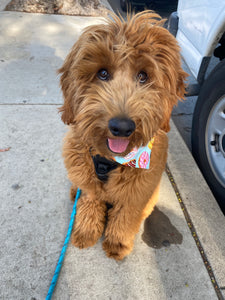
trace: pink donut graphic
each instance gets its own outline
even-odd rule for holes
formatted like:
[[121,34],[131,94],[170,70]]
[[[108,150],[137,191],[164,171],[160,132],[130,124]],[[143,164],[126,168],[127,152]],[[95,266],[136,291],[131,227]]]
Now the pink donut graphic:
[[149,155],[147,151],[144,151],[140,156],[138,163],[139,167],[145,169],[148,165],[150,159]]

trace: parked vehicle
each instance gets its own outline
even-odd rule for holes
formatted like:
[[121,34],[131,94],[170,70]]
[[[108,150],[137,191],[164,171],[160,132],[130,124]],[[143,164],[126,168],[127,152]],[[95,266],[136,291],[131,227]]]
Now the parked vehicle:
[[[193,117],[192,130],[192,153],[213,193],[225,213],[225,0],[216,0],[211,1],[207,0],[179,0],[177,11],[170,16],[168,27],[171,33],[175,35],[181,48],[181,53],[184,60],[197,81],[197,83],[188,87],[187,96],[191,96],[198,95]],[[206,73],[210,60],[214,56],[219,58],[217,65],[206,78]]]

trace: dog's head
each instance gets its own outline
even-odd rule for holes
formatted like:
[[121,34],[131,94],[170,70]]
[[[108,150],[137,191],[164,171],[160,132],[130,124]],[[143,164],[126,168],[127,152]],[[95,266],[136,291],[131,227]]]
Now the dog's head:
[[143,12],[129,18],[127,23],[115,16],[113,21],[109,20],[105,24],[88,27],[83,33],[73,47],[60,70],[61,76],[61,85],[64,97],[64,105],[59,109],[62,113],[62,120],[67,124],[74,124],[73,127],[87,145],[95,149],[98,154],[110,157],[114,152],[118,155],[124,155],[130,152],[133,147],[144,145],[160,130],[169,131],[169,121],[172,109],[179,99],[184,98],[186,73],[182,70],[179,49],[176,40],[162,25],[163,23],[158,15],[151,12]]

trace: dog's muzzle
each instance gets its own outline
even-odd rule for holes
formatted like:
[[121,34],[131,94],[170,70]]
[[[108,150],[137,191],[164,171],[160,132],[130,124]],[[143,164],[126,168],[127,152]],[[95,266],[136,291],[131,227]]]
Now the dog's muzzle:
[[136,126],[134,121],[130,119],[126,118],[122,118],[116,117],[118,118],[113,118],[109,120],[108,125],[108,127],[110,131],[113,136],[113,138],[108,138],[107,143],[108,149],[114,153],[121,153],[125,152],[127,148],[129,143],[129,139],[128,138],[135,130]]

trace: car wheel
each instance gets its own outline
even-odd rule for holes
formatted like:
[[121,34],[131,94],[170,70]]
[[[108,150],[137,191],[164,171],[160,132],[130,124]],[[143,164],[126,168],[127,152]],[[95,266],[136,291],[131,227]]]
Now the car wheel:
[[214,195],[223,211],[225,213],[225,60],[222,60],[216,67],[205,81],[201,89],[196,105],[193,118],[192,129],[192,149],[193,155]]
[[126,12],[128,8],[128,1],[126,0],[120,0],[120,5],[122,10]]

